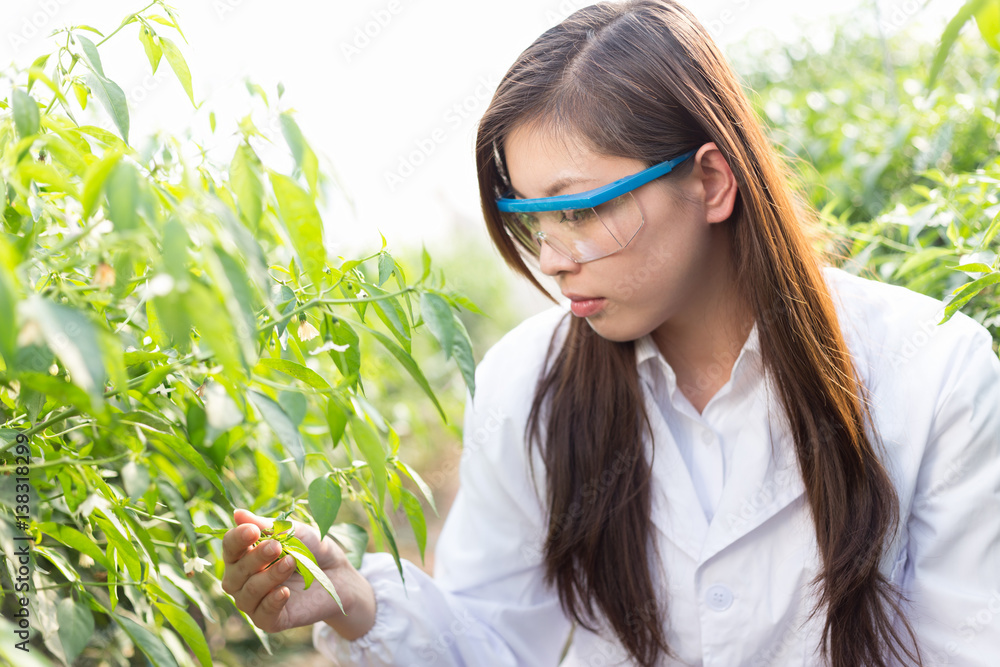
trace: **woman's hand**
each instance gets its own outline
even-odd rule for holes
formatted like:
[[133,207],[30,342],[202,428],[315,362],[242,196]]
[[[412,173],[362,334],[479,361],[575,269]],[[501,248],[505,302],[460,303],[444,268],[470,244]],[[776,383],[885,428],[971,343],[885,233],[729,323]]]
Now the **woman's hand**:
[[221,587],[234,598],[237,607],[248,615],[259,629],[272,633],[324,620],[346,639],[352,640],[362,636],[375,624],[375,598],[370,584],[349,562],[343,550],[329,537],[320,540],[318,533],[313,527],[293,520],[295,535],[314,555],[319,566],[329,577],[342,601],[344,613],[326,590],[315,582],[305,591],[303,577],[297,573],[293,557],[289,556],[274,562],[280,555],[280,544],[274,540],[265,540],[255,544],[261,535],[261,529],[271,529],[272,521],[239,508],[234,514],[236,527],[226,532],[223,539],[223,558],[225,566]]

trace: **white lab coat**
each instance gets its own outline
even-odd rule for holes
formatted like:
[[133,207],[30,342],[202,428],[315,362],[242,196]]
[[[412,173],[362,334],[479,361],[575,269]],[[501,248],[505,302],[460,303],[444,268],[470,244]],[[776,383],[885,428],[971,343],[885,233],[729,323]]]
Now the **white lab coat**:
[[[896,286],[870,281],[830,267],[824,269],[850,350],[872,396],[886,464],[900,498],[902,534],[890,544],[882,568],[911,601],[908,614],[928,665],[1000,666],[1000,364],[986,329],[961,312],[940,327],[941,302]],[[571,627],[554,591],[542,585],[541,546],[545,535],[544,466],[535,451],[535,479],[529,478],[522,432],[549,338],[566,311],[558,305],[523,322],[494,346],[477,369],[477,397],[466,406],[460,489],[437,544],[434,579],[404,560],[405,590],[388,554],[365,554],[362,572],[373,585],[378,605],[375,627],[364,637],[348,643],[321,622],[314,627],[314,643],[323,654],[345,665],[435,665],[489,667],[556,666]],[[733,450],[723,494],[709,523],[673,436],[646,388],[646,408],[654,429],[653,535],[663,559],[663,570],[650,563],[668,604],[667,639],[682,660],[663,664],[723,667],[764,667],[820,665],[817,649],[824,615],[805,621],[814,601],[807,583],[820,571],[814,531],[786,424],[765,408],[769,382],[763,382]],[[632,664],[609,630],[596,634],[577,628],[562,666],[595,667]]]

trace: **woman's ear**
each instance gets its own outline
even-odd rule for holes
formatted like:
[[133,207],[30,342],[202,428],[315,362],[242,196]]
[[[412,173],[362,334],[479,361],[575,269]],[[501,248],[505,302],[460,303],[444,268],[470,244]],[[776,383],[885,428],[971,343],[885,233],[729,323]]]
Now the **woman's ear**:
[[694,158],[695,164],[690,176],[700,182],[701,200],[706,216],[706,222],[713,223],[726,221],[732,214],[738,189],[735,178],[724,156],[713,141],[700,147]]

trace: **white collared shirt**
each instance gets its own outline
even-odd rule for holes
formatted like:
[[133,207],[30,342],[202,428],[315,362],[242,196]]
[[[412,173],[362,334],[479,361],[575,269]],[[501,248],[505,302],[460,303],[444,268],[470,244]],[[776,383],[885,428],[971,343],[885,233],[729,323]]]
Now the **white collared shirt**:
[[[653,437],[644,443],[653,468],[652,517],[662,567],[653,568],[654,581],[667,602],[667,641],[681,659],[662,664],[725,667],[817,665],[823,614],[806,620],[815,600],[808,584],[820,569],[813,526],[790,434],[769,378],[760,374],[758,333],[755,326],[725,383],[699,415],[676,386],[671,370],[649,339],[637,341],[636,356]],[[1000,657],[1000,365],[987,329],[960,312],[940,327],[942,302],[899,287],[871,281],[828,267],[824,271],[853,360],[871,393],[874,419],[884,447],[883,460],[900,496],[902,533],[888,545],[881,570],[912,601],[906,608],[927,665],[996,666]],[[526,320],[490,349],[477,369],[477,396],[466,404],[460,489],[437,543],[434,578],[404,560],[405,590],[389,554],[366,553],[361,571],[373,585],[377,602],[376,623],[366,636],[349,643],[321,622],[313,627],[318,651],[344,665],[432,665],[490,667],[555,667],[571,627],[553,590],[543,585],[542,547],[546,529],[544,465],[535,450],[535,477],[529,476],[523,428],[551,333],[565,334],[566,308],[559,305]],[[576,627],[563,667],[632,665],[611,631],[603,626],[597,634]]]
[[[757,385],[763,379],[757,327],[755,322],[731,369],[730,378],[723,384],[699,413],[678,383],[675,372],[660,352],[649,333],[636,341],[636,355],[640,378],[651,392],[672,434],[691,477],[707,520],[711,520],[721,497],[731,458],[732,445],[746,422],[742,417]],[[705,382],[713,382],[728,370],[727,359],[718,358],[698,376]]]

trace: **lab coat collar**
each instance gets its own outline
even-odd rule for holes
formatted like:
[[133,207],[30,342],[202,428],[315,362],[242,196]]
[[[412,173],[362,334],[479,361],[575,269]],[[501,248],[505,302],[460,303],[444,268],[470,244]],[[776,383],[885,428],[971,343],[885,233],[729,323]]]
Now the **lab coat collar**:
[[766,377],[754,384],[753,408],[746,413],[749,424],[739,434],[722,498],[710,525],[703,513],[692,480],[671,432],[648,387],[643,386],[645,408],[652,428],[653,442],[646,441],[647,455],[652,461],[652,519],[659,531],[700,565],[771,518],[803,494],[804,488],[795,457],[793,441],[788,430],[781,428],[776,416],[768,424],[768,415],[778,413],[773,390],[768,406],[769,383]]

